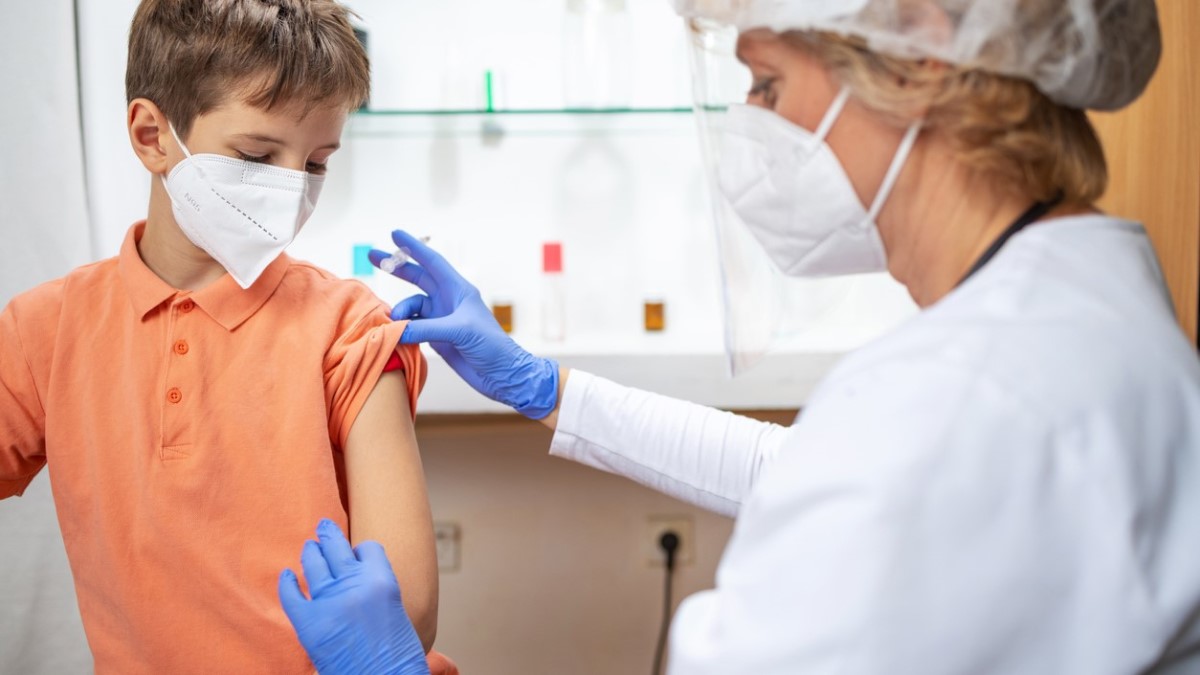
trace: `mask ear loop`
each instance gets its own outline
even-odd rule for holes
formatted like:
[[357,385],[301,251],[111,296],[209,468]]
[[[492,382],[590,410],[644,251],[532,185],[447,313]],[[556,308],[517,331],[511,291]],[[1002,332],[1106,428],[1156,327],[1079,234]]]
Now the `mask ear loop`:
[[[924,120],[917,120],[911,124],[901,142],[865,220],[860,227],[865,230],[872,227],[895,186],[921,131]],[[816,139],[820,142],[824,142],[849,100],[851,93],[849,86],[843,86],[815,132]]]
[[[185,159],[190,159],[192,155],[188,149],[184,144],[178,135],[172,123],[168,122],[168,127],[172,136],[179,146],[185,156]],[[159,178],[161,183],[166,191],[169,198],[174,202],[174,198],[171,194],[167,179],[167,175],[160,173]]]
[[850,97],[851,92],[849,87],[843,86],[839,93],[831,104],[830,107],[814,133],[815,137],[818,142],[824,142],[830,132],[842,113]]
[[868,229],[872,227],[895,186],[917,140],[922,129],[924,120],[917,120],[910,125],[898,148],[867,216],[862,225],[862,229]]
[[186,158],[191,158],[191,154],[178,135],[172,123],[168,122],[168,126],[171,134],[179,146]]

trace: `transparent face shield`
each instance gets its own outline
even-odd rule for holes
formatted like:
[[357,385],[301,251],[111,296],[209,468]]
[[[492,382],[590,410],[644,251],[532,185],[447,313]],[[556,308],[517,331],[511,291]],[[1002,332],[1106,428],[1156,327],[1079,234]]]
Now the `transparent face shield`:
[[736,58],[738,30],[731,26],[698,19],[686,20],[693,79],[694,100],[703,158],[706,168],[720,264],[725,342],[730,372],[734,377],[743,374],[759,363],[768,352],[796,349],[802,345],[806,335],[849,295],[851,281],[845,278],[803,279],[783,275],[719,189],[718,179],[728,110],[730,105],[745,103],[752,83],[750,70]]

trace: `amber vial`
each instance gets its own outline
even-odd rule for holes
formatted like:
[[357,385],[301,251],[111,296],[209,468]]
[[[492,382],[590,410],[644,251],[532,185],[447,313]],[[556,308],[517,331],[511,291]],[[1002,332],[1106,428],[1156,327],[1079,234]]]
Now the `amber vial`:
[[645,301],[644,306],[644,327],[647,332],[662,332],[665,328],[665,303],[661,300],[654,299]]
[[505,333],[512,333],[513,329],[513,304],[497,302],[492,304],[492,312],[495,318]]

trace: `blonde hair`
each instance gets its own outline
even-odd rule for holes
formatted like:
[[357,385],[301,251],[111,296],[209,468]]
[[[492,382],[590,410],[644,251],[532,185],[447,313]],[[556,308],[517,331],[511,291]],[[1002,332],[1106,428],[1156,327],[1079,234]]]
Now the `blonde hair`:
[[950,65],[942,69],[929,68],[927,63],[878,54],[866,48],[861,41],[828,33],[793,31],[782,34],[786,41],[811,53],[830,69],[835,77],[850,87],[857,101],[905,126],[924,111],[926,127],[947,139],[962,163],[996,180],[1003,189],[1032,200],[1045,201],[1061,196],[1064,204],[1089,206],[1107,190],[1108,173],[1103,148],[1085,112],[1058,105],[1027,81]]
[[268,110],[280,105],[302,105],[305,112],[320,104],[346,105],[349,110],[360,106],[369,95],[369,66],[367,55],[354,34],[347,9],[335,0],[142,0],[131,25],[126,81],[127,102],[142,97],[154,102],[184,137],[196,117],[217,108],[234,95],[253,106]]

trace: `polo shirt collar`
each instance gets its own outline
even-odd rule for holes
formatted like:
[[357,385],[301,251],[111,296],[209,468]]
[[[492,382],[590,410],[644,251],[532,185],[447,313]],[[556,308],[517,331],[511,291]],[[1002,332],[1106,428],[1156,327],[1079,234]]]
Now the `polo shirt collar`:
[[242,289],[229,274],[225,274],[216,281],[204,288],[191,294],[193,301],[205,312],[229,331],[234,330],[257,312],[269,299],[275,293],[292,261],[288,254],[280,254],[264,271],[249,289]]
[[133,308],[140,320],[175,295],[186,294],[207,314],[229,331],[234,330],[257,312],[276,291],[293,260],[286,254],[282,254],[272,262],[249,289],[242,289],[229,274],[225,274],[203,289],[190,293],[173,288],[147,267],[140,257],[137,247],[145,228],[145,221],[140,221],[128,231],[119,255],[118,266]]

